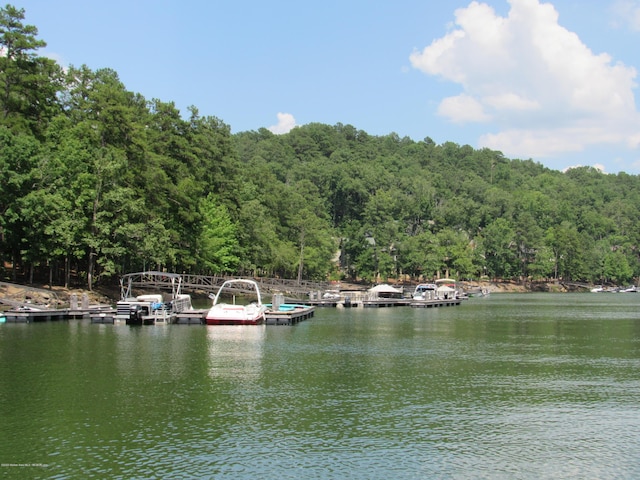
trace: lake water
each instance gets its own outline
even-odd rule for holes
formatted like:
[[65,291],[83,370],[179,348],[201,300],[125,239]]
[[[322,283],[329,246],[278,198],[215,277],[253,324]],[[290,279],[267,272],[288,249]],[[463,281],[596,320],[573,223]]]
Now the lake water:
[[0,325],[0,474],[5,478],[112,478],[409,479],[448,478],[453,479],[640,478],[640,294],[496,294],[447,308],[317,309],[315,317],[294,326],[154,326],[95,325],[82,321]]

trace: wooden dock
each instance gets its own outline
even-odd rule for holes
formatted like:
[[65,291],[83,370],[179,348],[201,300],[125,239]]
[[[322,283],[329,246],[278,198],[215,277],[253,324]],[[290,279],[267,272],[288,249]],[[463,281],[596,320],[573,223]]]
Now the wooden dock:
[[69,318],[69,310],[67,309],[51,310],[22,309],[20,310],[9,310],[4,312],[7,323],[22,323],[39,322],[59,320],[65,320]]
[[445,299],[423,300],[418,300],[410,302],[410,306],[414,308],[431,308],[451,306],[455,306],[460,305],[465,298],[456,298],[452,299]]
[[101,324],[112,324],[116,323],[116,319],[115,319],[117,311],[114,309],[106,310],[91,312],[89,316],[92,323]]
[[293,309],[289,310],[267,310],[265,315],[266,325],[293,325],[314,316],[315,312],[315,306],[300,305]]
[[390,307],[409,306],[412,300],[405,298],[377,298],[375,299],[365,300],[361,301],[364,308],[381,308]]
[[[381,308],[402,306],[416,308],[434,308],[460,305],[466,298],[415,300],[407,298],[372,298],[347,298],[315,300],[310,301],[306,304],[301,304],[292,309],[273,310],[269,308],[265,315],[265,323],[269,325],[293,325],[314,316],[316,307],[349,308]],[[89,318],[91,323],[100,324],[126,323],[116,318],[117,311],[110,307],[98,306],[86,309],[15,309],[4,312],[6,323],[25,323]],[[172,318],[162,324],[193,325],[206,325],[205,319],[208,309],[195,309],[175,314]]]
[[419,300],[414,300],[410,298],[378,298],[356,297],[353,299],[348,298],[332,299],[312,300],[308,302],[311,305],[319,307],[348,308],[377,308],[400,307],[429,308],[460,305],[465,298],[443,299]]
[[[267,310],[265,317],[265,323],[269,325],[293,325],[314,316],[315,312],[315,307],[311,306],[302,305],[299,307],[291,310],[281,311]],[[195,309],[176,314],[172,323],[178,325],[206,325],[205,317],[209,309]],[[115,311],[110,311],[96,312],[91,314],[91,323],[104,324],[115,324]]]
[[181,325],[188,325],[205,324],[205,318],[207,313],[210,309],[193,309],[176,314],[174,324]]

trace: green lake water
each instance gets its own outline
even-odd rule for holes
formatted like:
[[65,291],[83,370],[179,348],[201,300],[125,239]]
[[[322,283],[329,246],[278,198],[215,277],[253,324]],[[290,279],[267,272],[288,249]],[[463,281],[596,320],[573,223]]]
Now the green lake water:
[[88,320],[0,325],[0,474],[3,478],[236,479],[441,479],[640,478],[640,294],[586,294],[496,294],[447,308],[317,309],[314,317],[294,326],[159,326],[93,325]]

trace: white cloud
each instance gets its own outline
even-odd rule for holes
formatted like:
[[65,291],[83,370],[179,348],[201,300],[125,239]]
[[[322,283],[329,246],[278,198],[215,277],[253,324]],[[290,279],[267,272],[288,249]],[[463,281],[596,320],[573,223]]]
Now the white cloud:
[[466,94],[462,94],[457,96],[445,98],[439,105],[438,112],[441,115],[449,118],[456,123],[479,122],[485,122],[491,119],[484,111],[482,104],[472,97]]
[[273,133],[276,134],[282,134],[287,133],[297,125],[295,119],[292,114],[287,113],[283,113],[279,112],[277,115],[278,123],[267,128]]
[[614,3],[612,8],[615,18],[616,25],[620,24],[625,25],[636,31],[640,31],[640,0],[619,0]]
[[[510,10],[506,17],[501,17],[487,4],[476,1],[454,12],[455,22],[447,34],[435,40],[421,51],[414,51],[410,57],[411,65],[427,74],[460,84],[463,93],[442,99],[437,112],[454,123],[485,122],[490,120],[496,131],[481,136],[479,146],[492,148],[521,158],[550,156],[559,153],[581,151],[591,145],[606,143],[637,147],[639,142],[640,116],[636,110],[634,94],[636,69],[614,62],[608,54],[594,54],[577,35],[558,24],[558,14],[553,5],[535,0],[509,0]],[[640,0],[633,3],[640,6]]]

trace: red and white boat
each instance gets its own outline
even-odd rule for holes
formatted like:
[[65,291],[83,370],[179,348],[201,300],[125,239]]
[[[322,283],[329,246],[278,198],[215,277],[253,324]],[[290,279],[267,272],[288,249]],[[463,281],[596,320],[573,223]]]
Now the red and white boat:
[[[265,322],[265,313],[268,307],[262,303],[261,295],[259,290],[258,285],[255,281],[247,279],[232,279],[224,282],[218,291],[214,298],[213,304],[205,317],[207,325],[257,325]],[[252,294],[257,296],[257,301],[247,304],[236,304],[234,294],[234,303],[226,303],[219,301],[225,289],[245,294]]]

